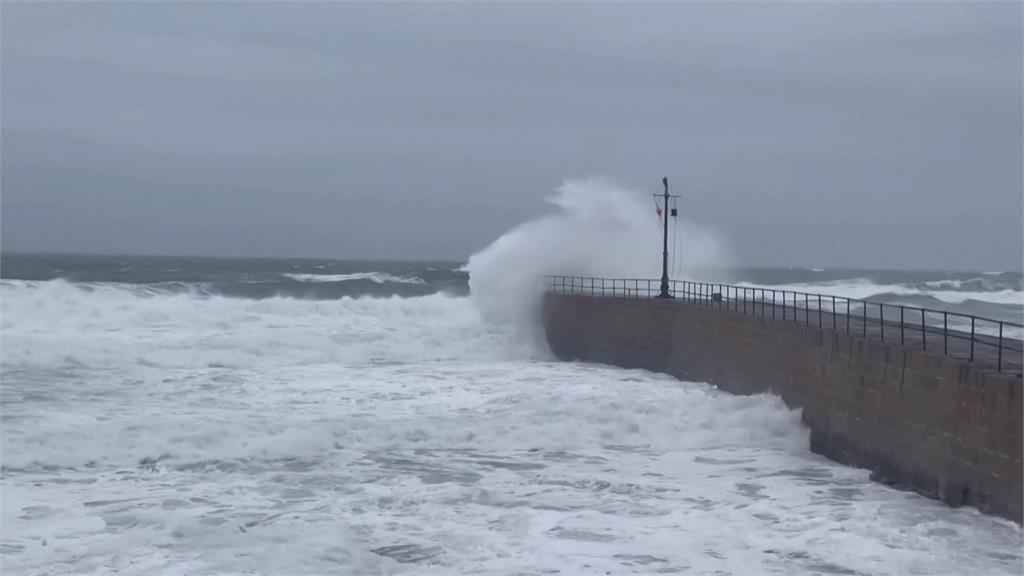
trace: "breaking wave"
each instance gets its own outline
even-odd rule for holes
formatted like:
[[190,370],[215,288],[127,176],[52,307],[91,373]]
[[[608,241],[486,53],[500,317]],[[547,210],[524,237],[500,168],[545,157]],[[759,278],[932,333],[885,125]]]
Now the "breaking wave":
[[[660,277],[661,253],[655,249],[661,243],[661,224],[648,194],[625,189],[601,179],[565,181],[548,200],[555,208],[551,213],[514,227],[484,249],[471,256],[467,265],[471,295],[486,319],[506,323],[532,324],[545,286],[545,274],[641,278]],[[676,272],[676,277],[696,277],[708,269],[728,267],[731,258],[723,240],[710,230],[696,223],[680,220],[677,225],[681,266]]]
[[107,284],[77,284],[58,280],[42,282],[0,281],[3,357],[3,368],[34,368],[115,367],[130,364],[165,368],[278,366],[344,362],[420,361],[462,359],[492,360],[533,353],[509,337],[501,327],[486,324],[466,298],[437,293],[420,297],[350,298],[316,300],[276,297],[262,299],[234,298],[191,291],[168,291],[145,285]]
[[359,272],[361,273],[341,274],[301,274],[287,273],[283,276],[302,282],[342,282],[360,280],[367,280],[378,284],[382,284],[390,282],[412,284],[426,284],[422,278],[414,277],[405,277],[379,272]]

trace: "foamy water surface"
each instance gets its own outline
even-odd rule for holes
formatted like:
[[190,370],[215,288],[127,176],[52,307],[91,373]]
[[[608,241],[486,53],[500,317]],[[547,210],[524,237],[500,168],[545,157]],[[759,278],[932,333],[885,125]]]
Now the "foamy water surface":
[[732,397],[702,383],[682,382],[647,372],[549,361],[543,350],[513,328],[486,323],[468,298],[437,295],[413,298],[316,300],[232,298],[149,292],[117,284],[82,287],[68,282],[2,282],[3,458],[0,549],[4,574],[325,574],[687,573],[691,574],[1018,574],[1022,569],[1020,529],[1012,523],[871,483],[867,471],[840,466],[811,453],[798,415],[772,396]]

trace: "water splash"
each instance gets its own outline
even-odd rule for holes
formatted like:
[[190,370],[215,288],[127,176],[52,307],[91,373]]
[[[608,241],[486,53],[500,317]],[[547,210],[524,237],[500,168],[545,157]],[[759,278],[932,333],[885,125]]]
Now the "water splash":
[[[548,200],[556,208],[553,212],[514,227],[484,249],[470,257],[467,267],[472,298],[484,317],[492,321],[527,326],[534,323],[545,286],[545,275],[550,274],[627,278],[659,278],[661,270],[661,225],[650,195],[644,192],[626,189],[603,179],[565,181]],[[731,261],[730,252],[721,238],[706,227],[681,219],[677,223],[679,253],[677,278],[696,277],[709,268],[726,268]]]

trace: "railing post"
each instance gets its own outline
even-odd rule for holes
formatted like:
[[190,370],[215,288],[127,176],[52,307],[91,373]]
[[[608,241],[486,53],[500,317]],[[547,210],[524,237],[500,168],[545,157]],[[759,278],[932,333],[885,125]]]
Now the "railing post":
[[971,318],[971,332],[970,355],[970,361],[974,361],[975,341],[975,318],[973,315]]
[[884,315],[884,311],[883,304],[879,302],[880,316],[881,340],[883,343],[885,340],[885,330]]
[[863,338],[867,336],[866,332],[867,314],[867,303],[862,301],[862,316],[863,314],[862,326]]
[[944,310],[943,315],[943,325],[944,347],[944,355],[948,355],[948,312]]
[[922,349],[927,351],[926,340],[926,311],[922,307],[921,314],[921,322],[922,344]]
[[773,294],[772,303],[773,307],[772,312],[772,318],[775,319],[776,317],[776,291],[777,290],[773,289]]
[[834,332],[837,328],[836,307],[836,298],[833,294],[832,299],[832,310],[833,328]]
[[823,326],[822,325],[822,312],[821,295],[819,294],[817,298],[818,300],[818,308],[819,326],[819,330],[821,330]]
[[809,325],[809,295],[808,293],[804,293],[805,297],[805,325]]
[[765,290],[763,287],[761,290],[761,316],[764,317],[766,316],[765,305]]
[[905,344],[904,316],[905,308],[901,304],[900,309],[900,326],[901,342],[900,340],[901,346]]
[[846,333],[849,334],[850,332],[850,301],[847,297],[846,302]]
[[1001,372],[1002,366],[1002,359],[1003,337],[1003,322],[999,320],[999,326],[998,349],[998,364],[997,371]]

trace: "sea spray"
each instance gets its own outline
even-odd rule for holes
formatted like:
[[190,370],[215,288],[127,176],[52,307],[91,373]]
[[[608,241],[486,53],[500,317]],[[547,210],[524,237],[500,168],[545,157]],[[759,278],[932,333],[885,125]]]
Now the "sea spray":
[[[527,327],[536,325],[540,299],[547,285],[546,275],[552,274],[620,278],[660,278],[662,229],[651,195],[623,188],[603,179],[586,179],[565,181],[548,200],[555,208],[553,212],[514,227],[484,249],[470,257],[467,267],[472,299],[485,318],[491,321]],[[727,268],[731,260],[724,242],[708,228],[679,218],[675,245],[679,247],[675,279],[698,277],[704,270]]]

